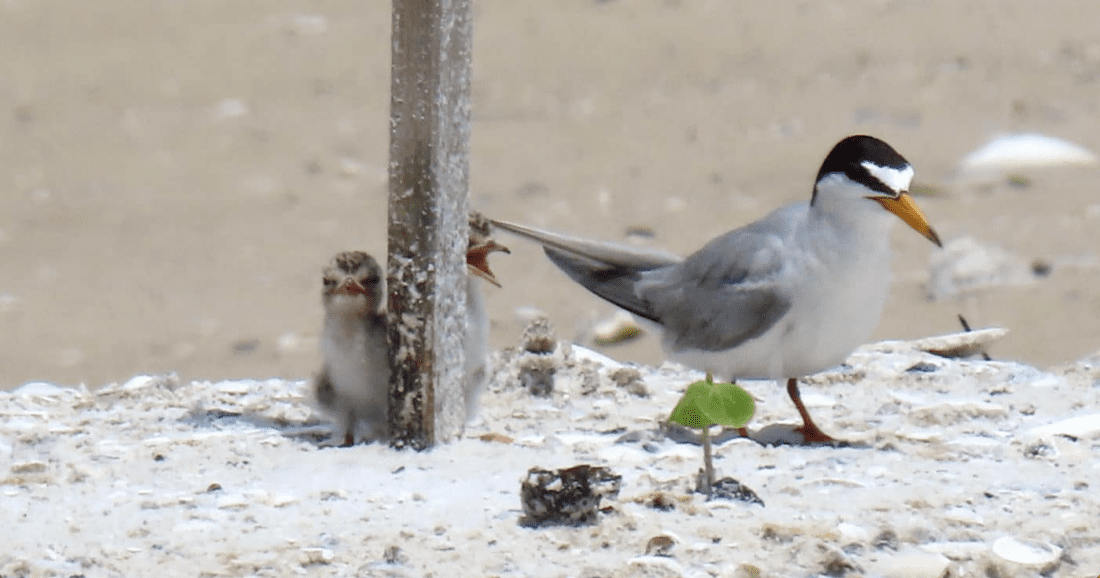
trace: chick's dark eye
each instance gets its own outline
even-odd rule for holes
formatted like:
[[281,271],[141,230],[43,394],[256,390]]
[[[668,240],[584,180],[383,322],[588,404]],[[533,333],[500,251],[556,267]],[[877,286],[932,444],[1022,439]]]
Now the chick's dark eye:
[[326,286],[331,286],[336,284],[336,280],[331,278],[324,278],[322,283]]
[[373,285],[378,283],[380,279],[378,276],[368,276],[370,277],[363,278],[360,282],[364,285]]

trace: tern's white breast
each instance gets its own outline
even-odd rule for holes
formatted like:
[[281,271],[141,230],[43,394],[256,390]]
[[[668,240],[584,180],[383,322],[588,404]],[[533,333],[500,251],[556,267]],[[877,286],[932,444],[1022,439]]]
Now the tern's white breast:
[[791,306],[787,313],[763,334],[728,351],[712,352],[686,350],[669,354],[677,361],[726,379],[781,379],[806,376],[838,365],[857,347],[868,340],[879,322],[888,293],[890,278],[889,222],[864,213],[864,219],[837,225],[825,219],[815,221],[812,227],[803,228],[787,239],[789,249],[779,283],[791,296]]

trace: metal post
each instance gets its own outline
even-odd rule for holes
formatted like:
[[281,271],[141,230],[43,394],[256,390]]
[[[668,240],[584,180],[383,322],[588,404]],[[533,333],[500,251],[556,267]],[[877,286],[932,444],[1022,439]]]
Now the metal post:
[[470,108],[471,0],[393,0],[392,41],[388,250],[389,307],[388,316],[392,356],[391,368],[390,419],[394,446],[423,449],[459,434],[466,415],[461,388],[464,361],[466,249],[467,245],[468,153]]

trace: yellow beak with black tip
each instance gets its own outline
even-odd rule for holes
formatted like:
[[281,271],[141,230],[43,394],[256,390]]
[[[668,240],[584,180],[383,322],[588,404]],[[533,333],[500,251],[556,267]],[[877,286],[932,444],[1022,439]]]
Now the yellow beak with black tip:
[[896,197],[869,197],[877,202],[885,209],[899,218],[923,236],[941,248],[943,246],[937,233],[932,229],[925,216],[909,194],[903,192]]

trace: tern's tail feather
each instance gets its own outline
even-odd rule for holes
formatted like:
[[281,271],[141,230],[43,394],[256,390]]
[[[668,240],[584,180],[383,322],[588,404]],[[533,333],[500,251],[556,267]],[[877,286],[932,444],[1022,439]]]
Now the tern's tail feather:
[[651,304],[637,295],[635,287],[644,272],[682,263],[682,258],[661,250],[583,239],[503,221],[491,220],[494,226],[542,244],[545,252],[552,262],[575,281],[596,295],[638,316],[657,321],[657,316]]
[[644,269],[631,268],[601,261],[559,249],[545,244],[543,250],[554,264],[576,282],[596,295],[629,312],[652,321],[659,320],[651,304],[646,300],[639,297],[634,288],[640,278],[640,274]]
[[555,248],[578,256],[604,262],[605,264],[642,270],[646,270],[682,262],[682,257],[657,249],[637,247],[629,245],[590,240],[538,229],[518,224],[490,219],[494,226],[549,247]]

